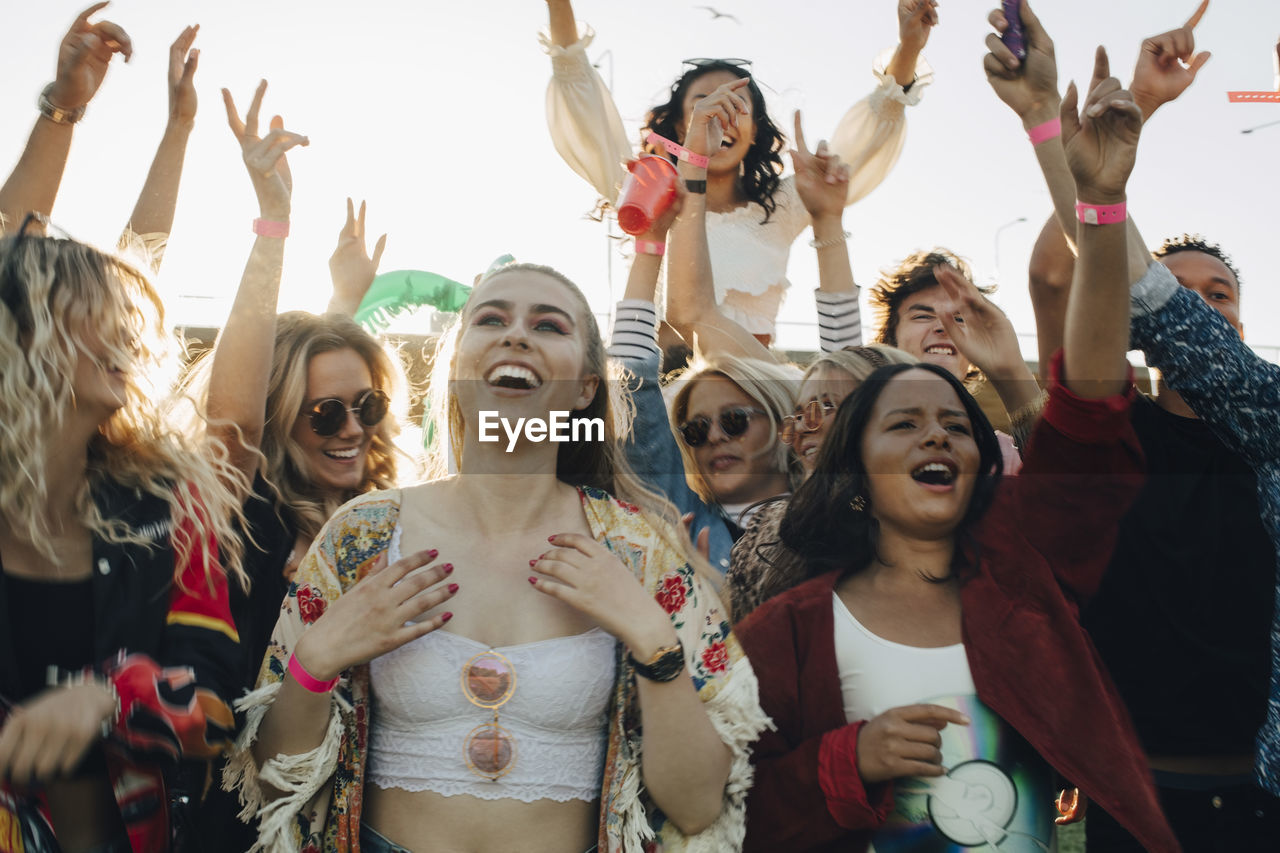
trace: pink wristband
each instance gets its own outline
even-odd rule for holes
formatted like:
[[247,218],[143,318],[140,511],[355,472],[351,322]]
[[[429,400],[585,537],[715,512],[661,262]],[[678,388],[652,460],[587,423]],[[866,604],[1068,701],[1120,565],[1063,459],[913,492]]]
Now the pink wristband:
[[1050,120],[1031,128],[1027,132],[1029,138],[1034,147],[1042,142],[1061,136],[1061,122],[1060,118],[1054,118]]
[[707,168],[709,161],[708,157],[694,153],[677,143],[651,131],[646,138],[649,144],[660,145],[670,154],[675,156],[680,160],[687,162],[698,168]]
[[258,218],[253,221],[253,231],[256,235],[275,238],[286,238],[289,234],[289,222],[284,222],[268,220]]
[[288,671],[300,686],[313,693],[329,693],[340,679],[336,677],[327,682],[322,681],[309,674],[294,654],[290,657],[287,667]]
[[635,249],[637,253],[659,256],[665,255],[666,244],[664,242],[637,240],[635,242]]
[[1078,221],[1084,224],[1093,225],[1104,225],[1124,222],[1127,218],[1126,204],[1122,203],[1111,205],[1095,205],[1081,202],[1077,202],[1076,209]]

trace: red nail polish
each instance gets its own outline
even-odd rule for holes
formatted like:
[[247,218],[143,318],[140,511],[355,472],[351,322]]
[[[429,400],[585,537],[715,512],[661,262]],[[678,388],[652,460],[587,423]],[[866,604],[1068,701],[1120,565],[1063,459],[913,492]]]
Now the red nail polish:
[[531,567],[535,565],[538,561],[538,559],[531,559],[530,561],[529,559],[529,564]]
[[450,563],[445,563],[441,568],[446,575],[451,574],[454,569],[453,565]]
[[452,619],[453,615],[452,612],[444,612],[441,616],[442,622],[447,622]]
[[431,549],[427,551],[428,558],[433,559],[438,555],[438,551],[435,549]]
[[554,543],[556,536],[554,535],[548,537],[548,541]]
[[459,585],[455,583],[451,583],[453,584],[448,585],[448,591],[452,594],[456,593],[459,589]]
[[538,579],[532,576],[528,578],[528,579],[531,585],[536,585]]

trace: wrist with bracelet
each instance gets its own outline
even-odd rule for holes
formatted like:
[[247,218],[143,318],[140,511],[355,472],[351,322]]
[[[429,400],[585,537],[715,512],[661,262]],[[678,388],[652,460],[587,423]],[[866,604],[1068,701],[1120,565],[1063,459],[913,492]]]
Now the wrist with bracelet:
[[1117,203],[1105,204],[1097,204],[1084,202],[1077,200],[1075,207],[1078,221],[1083,224],[1090,225],[1107,225],[1124,223],[1127,219],[1127,207],[1126,202],[1122,200]]
[[674,644],[660,647],[646,660],[642,662],[636,659],[629,649],[626,658],[637,675],[653,682],[666,683],[675,680],[684,670],[686,665],[683,646],[678,637]]
[[120,697],[112,681],[90,669],[86,669],[61,675],[57,666],[51,665],[47,669],[46,684],[51,687],[73,688],[88,685],[95,686],[105,691],[110,695],[112,707],[99,723],[99,734],[102,739],[107,739],[120,721],[122,710]]
[[37,100],[37,106],[42,117],[55,124],[64,125],[73,125],[83,118],[86,108],[85,104],[71,110],[54,104],[49,97],[57,82],[47,85],[41,92]]
[[258,218],[253,221],[253,233],[259,236],[284,239],[289,236],[289,228],[290,224],[288,220]]

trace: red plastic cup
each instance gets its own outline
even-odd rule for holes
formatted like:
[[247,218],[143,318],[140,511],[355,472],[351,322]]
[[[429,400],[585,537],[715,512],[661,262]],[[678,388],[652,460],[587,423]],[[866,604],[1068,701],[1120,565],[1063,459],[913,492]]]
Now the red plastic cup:
[[622,185],[617,206],[617,218],[620,226],[627,234],[640,235],[649,230],[653,223],[664,214],[676,198],[677,169],[667,158],[653,155],[645,155],[628,164],[629,173]]

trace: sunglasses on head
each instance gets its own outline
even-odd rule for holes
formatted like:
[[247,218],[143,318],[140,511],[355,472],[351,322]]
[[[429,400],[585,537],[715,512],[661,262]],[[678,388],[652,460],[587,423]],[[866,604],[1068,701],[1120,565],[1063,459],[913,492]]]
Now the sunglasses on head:
[[[748,430],[752,416],[767,414],[762,409],[750,407],[733,407],[722,410],[716,418],[722,432],[731,439],[742,436]],[[678,429],[686,445],[690,447],[700,447],[708,441],[712,422],[707,416],[698,416],[679,425]]]
[[364,393],[354,407],[348,407],[344,401],[334,398],[318,401],[309,410],[304,412],[309,418],[312,431],[323,438],[335,435],[342,429],[350,412],[356,414],[361,425],[367,428],[371,428],[379,424],[387,414],[389,402],[387,395],[382,391],[374,389]]
[[820,428],[825,418],[835,412],[838,406],[828,400],[815,399],[808,402],[802,409],[800,415],[789,415],[785,417],[779,430],[779,440],[790,446],[800,435],[813,432]]
[[682,64],[696,68],[712,65],[725,65],[750,70],[752,65],[752,61],[748,59],[731,57],[725,58],[701,57],[696,57],[683,60]]

